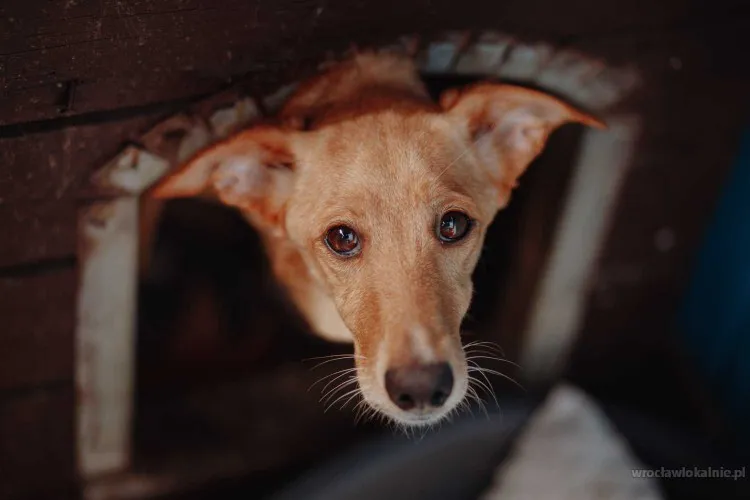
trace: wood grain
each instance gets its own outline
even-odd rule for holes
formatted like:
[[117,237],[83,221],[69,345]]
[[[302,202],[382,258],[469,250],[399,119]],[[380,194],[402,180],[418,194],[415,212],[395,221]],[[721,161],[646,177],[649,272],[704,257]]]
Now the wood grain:
[[69,265],[61,269],[44,272],[36,275],[0,278],[0,315],[2,322],[0,329],[0,343],[3,354],[0,366],[0,394],[5,390],[22,388],[62,381],[72,382],[73,371],[75,316],[75,304],[77,289],[77,275],[75,269]]
[[72,383],[41,388],[11,397],[0,397],[0,469],[2,476],[0,483],[0,498],[73,498],[76,480],[74,461],[74,429],[73,425],[74,403]]
[[0,225],[5,236],[0,249],[0,272],[15,265],[31,263],[41,260],[71,257],[75,255],[76,247],[76,204],[74,200],[66,199],[57,201],[48,201],[24,202],[0,205]]
[[450,0],[412,0],[408,2],[361,0],[311,0],[278,2],[229,0],[219,3],[207,0],[163,0],[122,2],[115,0],[84,0],[54,4],[43,0],[29,0],[0,7],[0,65],[4,99],[0,100],[0,125],[56,118],[199,95],[218,90],[229,81],[246,80],[267,90],[285,75],[299,74],[302,67],[309,68],[330,50],[339,51],[352,43],[367,44],[392,40],[401,35],[417,32],[426,35],[448,29],[496,29],[522,37],[557,40],[647,29],[653,30],[686,22],[693,13],[684,0],[672,0],[651,4],[620,0],[605,3],[588,0],[560,3],[537,0],[494,2],[467,0],[459,8]]

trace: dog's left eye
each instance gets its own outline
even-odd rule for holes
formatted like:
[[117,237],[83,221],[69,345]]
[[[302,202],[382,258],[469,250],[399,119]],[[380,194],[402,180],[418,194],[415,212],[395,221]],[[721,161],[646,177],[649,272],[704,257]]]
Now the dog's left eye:
[[356,232],[350,227],[341,225],[332,228],[326,233],[325,242],[329,249],[340,256],[351,257],[359,253],[361,249],[359,238]]
[[467,215],[459,211],[450,211],[443,215],[440,220],[437,230],[437,234],[440,241],[447,243],[454,243],[464,238],[469,232],[472,226],[472,221]]

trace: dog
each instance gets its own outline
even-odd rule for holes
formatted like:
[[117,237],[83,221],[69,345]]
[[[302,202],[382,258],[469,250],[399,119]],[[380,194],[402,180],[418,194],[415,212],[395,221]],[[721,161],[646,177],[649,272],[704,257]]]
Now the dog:
[[274,273],[315,334],[335,342],[353,342],[357,387],[370,409],[405,427],[433,425],[455,410],[468,393],[469,371],[459,331],[472,297],[472,274],[479,257],[486,232],[496,213],[506,206],[521,174],[542,150],[550,133],[564,123],[575,122],[602,128],[603,123],[550,95],[521,87],[499,83],[481,83],[444,92],[437,103],[430,98],[411,59],[388,53],[363,53],[332,66],[298,88],[284,105],[274,121],[257,124],[205,149],[153,187],[151,195],[159,199],[203,195],[210,190],[223,203],[240,210],[260,234]]

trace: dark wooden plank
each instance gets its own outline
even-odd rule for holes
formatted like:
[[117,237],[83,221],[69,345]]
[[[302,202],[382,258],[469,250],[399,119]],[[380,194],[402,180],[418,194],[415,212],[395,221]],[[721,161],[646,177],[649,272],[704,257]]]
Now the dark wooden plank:
[[74,394],[72,383],[45,388],[10,397],[0,395],[0,469],[2,477],[0,484],[0,498],[68,498],[75,488],[76,478],[74,460],[75,441],[74,436]]
[[77,208],[74,200],[67,199],[58,201],[47,201],[45,200],[10,204],[0,204],[0,225],[3,229],[4,240],[0,248],[0,269],[45,259],[57,259],[73,256],[76,251]]
[[181,73],[160,73],[147,72],[92,80],[74,81],[21,87],[8,91],[8,98],[0,99],[0,125],[13,123],[62,118],[137,106],[151,105],[164,101],[173,101],[187,98],[190,99],[218,91],[226,87],[228,79],[216,77],[194,77]]
[[0,364],[0,390],[16,389],[65,380],[69,381],[73,379],[74,337],[77,282],[76,270],[68,263],[64,268],[34,275],[0,278],[0,317],[3,323],[0,333],[0,346],[2,346],[3,360]]
[[558,39],[589,34],[616,33],[639,29],[655,29],[686,21],[691,7],[685,0],[671,0],[654,5],[622,0],[605,3],[589,0],[553,4],[544,0],[493,2],[466,0],[459,10],[451,0],[414,0],[407,2],[363,0],[293,1],[269,2],[232,0],[217,4],[208,0],[163,0],[129,2],[89,0],[53,5],[43,0],[30,0],[0,7],[0,61],[4,103],[0,108],[0,125],[43,119],[185,97],[218,89],[230,77],[278,74],[303,63],[318,60],[329,50],[341,50],[351,43],[368,44],[415,32],[428,34],[447,29],[494,29],[534,38]]
[[[14,22],[7,21],[0,46],[4,55],[4,88],[8,95],[2,115],[4,123],[45,118],[186,96],[219,88],[229,76],[265,70],[271,65],[290,60],[291,51],[298,47],[298,40],[315,24],[318,2],[289,2],[282,4],[243,2],[224,2],[219,9],[213,2],[186,2],[158,1],[153,3],[133,2],[80,2],[91,4],[89,9],[81,9],[81,15],[66,17],[64,12],[39,9],[38,5],[15,6],[15,16],[0,16],[6,19],[15,18]],[[337,20],[353,9],[349,8],[329,9]],[[296,51],[295,60],[302,60],[309,48]],[[75,82],[75,98],[69,99],[70,82]],[[323,47],[315,52],[322,55]]]
[[[0,178],[0,207],[11,207],[19,203],[39,202],[46,206],[73,196],[88,180],[92,172],[117,154],[127,142],[137,140],[141,134],[158,121],[159,116],[154,113],[106,123],[87,124],[50,132],[30,134],[10,139],[0,139],[0,164],[4,166]],[[34,213],[30,207],[26,212]]]

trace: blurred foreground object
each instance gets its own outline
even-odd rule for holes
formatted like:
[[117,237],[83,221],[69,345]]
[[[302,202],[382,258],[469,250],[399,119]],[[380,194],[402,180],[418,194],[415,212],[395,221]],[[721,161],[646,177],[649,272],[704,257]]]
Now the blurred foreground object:
[[431,499],[452,500],[481,498],[485,500],[508,499],[564,499],[586,500],[601,499],[656,500],[661,498],[655,479],[633,478],[633,471],[644,467],[601,409],[584,393],[570,385],[558,385],[548,396],[545,402],[534,411],[529,403],[505,403],[501,413],[487,418],[470,418],[429,436],[397,439],[395,443],[382,441],[368,448],[357,450],[331,466],[299,482],[274,500],[322,500]]
[[516,445],[515,450],[496,474],[494,483],[482,500],[548,499],[569,500],[621,499],[626,500],[656,500],[661,498],[655,479],[643,478],[634,479],[631,471],[643,469],[642,465],[596,404],[581,391],[571,386],[562,385],[553,392],[546,403],[534,416]]

